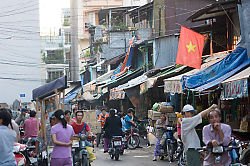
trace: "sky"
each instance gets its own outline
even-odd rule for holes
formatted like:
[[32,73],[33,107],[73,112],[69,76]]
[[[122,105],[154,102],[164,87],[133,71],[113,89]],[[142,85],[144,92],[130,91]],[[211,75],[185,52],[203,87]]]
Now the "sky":
[[70,6],[70,0],[40,0],[40,28],[41,34],[49,34],[51,29],[52,33],[54,30],[58,30],[61,24],[61,9],[64,8],[69,8]]

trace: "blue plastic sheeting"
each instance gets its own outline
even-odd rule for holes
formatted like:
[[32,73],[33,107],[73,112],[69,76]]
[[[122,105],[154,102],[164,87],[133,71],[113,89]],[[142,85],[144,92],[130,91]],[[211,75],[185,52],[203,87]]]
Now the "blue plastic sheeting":
[[129,54],[125,67],[127,67],[131,66],[133,56],[135,48],[136,47],[131,46],[129,53]]
[[220,61],[209,67],[195,74],[188,76],[183,76],[181,81],[183,82],[183,88],[193,89],[197,89],[196,88],[209,83],[216,80],[226,74],[230,72],[239,66],[248,59],[247,57],[247,53],[246,49],[241,47],[237,47],[235,50],[226,57]]
[[121,72],[121,68],[123,63],[120,63],[118,67],[114,70],[113,75],[111,78],[111,79],[115,78],[115,75]]
[[[75,98],[78,92],[80,91],[81,87],[72,92],[66,97],[65,98],[65,103],[66,103]],[[61,100],[62,102],[62,99]]]
[[196,89],[193,90],[196,91],[202,91],[217,85],[228,78],[240,71],[242,69],[250,65],[250,59],[249,59],[242,64],[233,70],[218,78],[213,81],[208,83],[196,88]]

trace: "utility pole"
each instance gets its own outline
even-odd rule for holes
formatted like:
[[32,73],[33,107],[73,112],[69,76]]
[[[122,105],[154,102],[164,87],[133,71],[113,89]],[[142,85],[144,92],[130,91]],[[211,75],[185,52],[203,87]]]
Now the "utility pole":
[[71,44],[70,59],[69,64],[70,80],[74,82],[79,80],[79,63],[78,46],[78,10],[78,6],[77,4],[78,0],[70,0],[70,10],[71,28]]

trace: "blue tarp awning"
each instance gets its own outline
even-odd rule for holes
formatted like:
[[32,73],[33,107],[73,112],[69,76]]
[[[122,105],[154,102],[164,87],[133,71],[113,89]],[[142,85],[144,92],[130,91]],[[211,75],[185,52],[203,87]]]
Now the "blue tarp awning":
[[202,91],[210,88],[217,85],[223,81],[237,73],[246,67],[250,65],[250,59],[248,59],[248,60],[233,70],[220,77],[213,81],[203,85],[194,89],[194,91]]
[[66,103],[75,98],[77,94],[81,89],[83,87],[80,87],[78,88],[65,97],[65,103]]
[[[247,52],[245,48],[239,47],[238,46],[235,50],[226,57],[220,61],[209,67],[195,74],[188,76],[183,76],[182,79],[183,84],[183,88],[187,88],[189,89],[196,90],[204,85],[204,87],[199,89],[203,89],[206,87],[210,87],[214,86],[215,83],[219,81],[223,81],[225,79],[221,79],[227,76],[229,76],[227,78],[239,71],[240,69],[241,64],[242,64],[248,60],[247,56]],[[232,74],[230,76],[229,72],[230,73]],[[205,86],[206,85],[211,85],[209,86]]]

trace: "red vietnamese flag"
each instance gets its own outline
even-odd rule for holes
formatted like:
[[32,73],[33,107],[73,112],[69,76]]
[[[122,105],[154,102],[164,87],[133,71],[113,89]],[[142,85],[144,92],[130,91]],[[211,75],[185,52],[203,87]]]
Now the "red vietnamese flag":
[[176,60],[176,64],[180,64],[195,68],[200,69],[201,67],[201,62],[203,49],[205,37],[202,35],[194,31],[183,26],[181,26],[180,38],[179,40],[178,51]]

